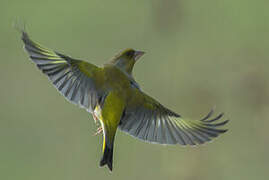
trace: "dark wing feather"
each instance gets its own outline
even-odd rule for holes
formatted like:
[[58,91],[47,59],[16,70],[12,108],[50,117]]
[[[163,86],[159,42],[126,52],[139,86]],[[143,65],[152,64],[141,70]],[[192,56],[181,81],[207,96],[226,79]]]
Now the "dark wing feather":
[[144,93],[136,89],[134,95],[134,100],[130,100],[130,104],[126,107],[124,115],[121,120],[119,127],[121,130],[129,134],[142,140],[154,143],[165,144],[170,144],[193,145],[202,144],[206,142],[210,141],[214,138],[227,131],[227,129],[217,129],[226,124],[228,120],[217,123],[214,123],[221,118],[222,118],[223,114],[221,114],[214,118],[212,118],[213,110],[204,118],[201,120],[190,120],[182,118],[181,116],[168,109],[163,106],[158,102]]
[[[45,48],[31,40],[26,32],[22,32],[22,39],[24,43],[24,47],[28,54],[30,58],[44,74],[48,76],[49,79],[53,84],[60,92],[66,98],[73,103],[81,106],[91,112],[93,111],[96,105],[97,101],[102,94],[100,89],[102,85],[101,68],[89,63],[80,60],[76,60],[69,57],[65,55],[61,54],[49,49]],[[97,83],[97,79],[99,80]]]

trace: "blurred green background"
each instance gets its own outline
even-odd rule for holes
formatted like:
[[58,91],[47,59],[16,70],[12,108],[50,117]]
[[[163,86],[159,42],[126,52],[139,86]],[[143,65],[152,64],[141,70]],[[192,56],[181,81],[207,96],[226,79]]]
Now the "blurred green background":
[[[255,1],[249,0],[206,0],[202,1],[174,0],[167,1],[163,0],[110,1],[90,0],[79,1],[49,0],[45,1],[23,0],[0,0],[0,53],[1,57],[0,64],[0,143],[0,179],[7,180],[68,180],[111,179],[124,180],[147,179],[222,180],[255,179],[264,180],[268,178],[269,158],[268,154],[269,148],[268,133],[269,119],[269,73],[268,69],[269,25],[269,2],[264,0]],[[28,59],[23,49],[19,34],[11,25],[17,18],[26,22],[28,32],[35,41],[68,55],[101,65],[120,50],[130,47],[148,52],[135,67],[134,74],[142,89],[170,108],[176,111],[184,117],[199,119],[215,105],[218,112],[226,112],[226,118],[231,120],[227,126],[230,130],[212,143],[194,148],[190,147],[151,145],[138,140],[119,132],[116,139],[114,159],[114,170],[112,174],[107,169],[98,167],[101,156],[102,136],[92,136],[96,127],[90,114],[66,101]]]

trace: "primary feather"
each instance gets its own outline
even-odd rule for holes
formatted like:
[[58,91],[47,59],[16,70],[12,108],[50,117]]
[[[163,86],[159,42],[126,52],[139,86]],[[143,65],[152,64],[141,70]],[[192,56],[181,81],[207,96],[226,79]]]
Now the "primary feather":
[[226,129],[217,129],[226,124],[228,120],[218,123],[214,124],[214,122],[220,119],[224,115],[222,114],[212,119],[213,110],[204,118],[201,120],[189,120],[184,118],[165,107],[155,100],[141,91],[139,90],[135,90],[137,95],[135,96],[136,100],[134,102],[130,101],[127,107],[119,125],[119,128],[123,131],[135,137],[148,142],[163,144],[170,144],[193,145],[202,144],[209,141],[218,136],[218,135],[227,131]]
[[90,112],[92,112],[96,106],[99,96],[101,96],[101,93],[99,89],[101,82],[96,83],[96,79],[101,79],[100,74],[101,68],[89,63],[79,60],[72,59],[72,58],[49,49],[45,48],[31,40],[26,32],[22,32],[22,39],[24,43],[25,50],[28,52],[30,58],[44,74],[46,74],[55,87],[60,91],[63,96],[73,103],[77,104],[88,110]]

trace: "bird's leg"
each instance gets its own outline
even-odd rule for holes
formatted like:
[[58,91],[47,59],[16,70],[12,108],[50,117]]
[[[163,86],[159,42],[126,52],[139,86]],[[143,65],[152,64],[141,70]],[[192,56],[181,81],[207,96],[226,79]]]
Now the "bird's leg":
[[98,122],[98,119],[96,115],[93,113],[93,115],[92,113],[95,124],[99,123]]
[[[99,126],[97,129],[96,133],[94,133],[94,137],[95,136],[102,133],[103,131],[102,126]],[[95,124],[99,125],[97,124],[99,124],[99,120],[97,116],[96,117],[95,113],[91,114],[93,115],[93,117]]]
[[97,127],[97,132],[93,135],[95,136],[103,132],[102,126],[101,125],[98,129]]

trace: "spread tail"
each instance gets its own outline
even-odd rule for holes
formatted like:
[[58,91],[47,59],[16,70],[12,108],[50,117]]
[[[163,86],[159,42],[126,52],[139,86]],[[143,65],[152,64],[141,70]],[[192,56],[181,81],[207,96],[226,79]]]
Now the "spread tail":
[[100,162],[100,166],[103,167],[101,166],[107,165],[110,170],[111,171],[112,171],[113,157],[113,144],[112,147],[110,147],[107,145],[105,145],[105,150],[104,148],[103,156]]

